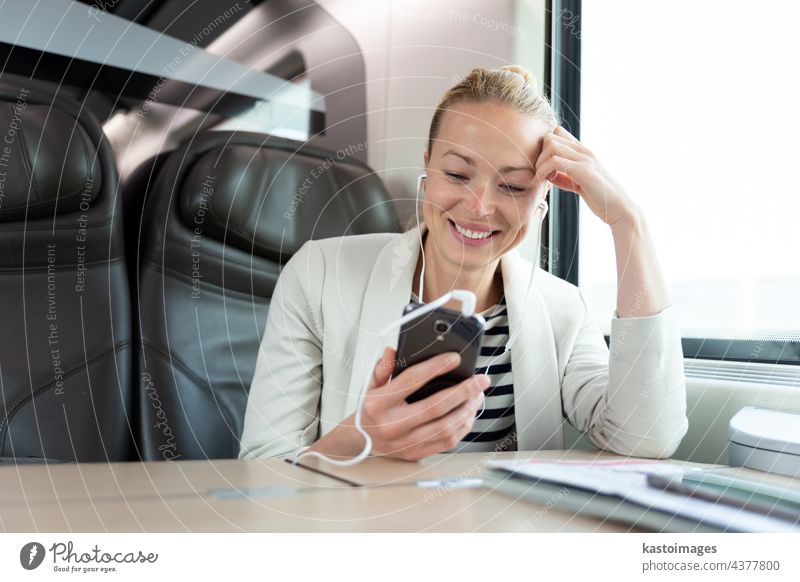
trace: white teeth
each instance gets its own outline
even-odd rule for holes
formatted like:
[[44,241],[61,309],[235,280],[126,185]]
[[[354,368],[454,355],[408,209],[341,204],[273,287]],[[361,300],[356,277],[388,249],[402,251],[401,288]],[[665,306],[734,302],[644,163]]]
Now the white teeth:
[[473,239],[483,239],[487,238],[492,235],[492,232],[478,232],[465,229],[454,223],[456,228],[458,232],[467,237]]

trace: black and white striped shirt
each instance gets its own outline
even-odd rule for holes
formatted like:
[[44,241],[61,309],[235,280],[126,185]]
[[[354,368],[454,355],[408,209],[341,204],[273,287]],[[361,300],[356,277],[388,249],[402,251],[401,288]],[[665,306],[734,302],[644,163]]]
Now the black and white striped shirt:
[[[509,339],[509,327],[505,299],[504,295],[497,304],[480,313],[487,322],[477,362],[476,374],[488,374],[491,383],[485,392],[485,408],[477,417],[471,430],[458,445],[444,452],[484,452],[516,450],[516,434],[514,410],[514,398],[511,365],[511,350],[503,352],[505,346]],[[418,302],[418,297],[412,292],[412,301]]]

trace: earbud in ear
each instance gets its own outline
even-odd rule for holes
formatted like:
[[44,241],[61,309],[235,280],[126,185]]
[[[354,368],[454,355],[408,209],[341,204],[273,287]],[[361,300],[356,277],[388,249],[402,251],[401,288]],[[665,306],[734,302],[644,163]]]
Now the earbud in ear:
[[549,206],[546,200],[543,200],[538,203],[536,207],[535,212],[540,215],[540,220],[543,221],[549,209]]

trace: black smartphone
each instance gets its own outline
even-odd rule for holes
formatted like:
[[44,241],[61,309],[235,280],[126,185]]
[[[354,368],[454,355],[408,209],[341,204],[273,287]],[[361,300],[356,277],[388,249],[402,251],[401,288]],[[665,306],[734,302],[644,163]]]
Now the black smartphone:
[[[398,339],[397,360],[394,375],[398,375],[405,369],[418,363],[445,352],[458,352],[461,358],[459,367],[433,379],[406,398],[406,402],[411,403],[421,400],[443,389],[453,386],[474,375],[484,330],[485,322],[480,316],[465,317],[460,311],[440,307],[406,323],[401,328]],[[412,302],[404,308],[403,315],[410,313],[423,305]]]

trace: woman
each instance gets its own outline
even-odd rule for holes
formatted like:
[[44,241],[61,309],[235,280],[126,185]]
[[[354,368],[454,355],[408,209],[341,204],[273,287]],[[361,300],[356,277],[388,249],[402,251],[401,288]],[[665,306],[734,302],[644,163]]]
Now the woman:
[[[564,417],[599,447],[620,454],[660,458],[672,455],[688,428],[680,335],[644,218],[635,204],[582,143],[558,125],[549,103],[537,90],[532,75],[518,65],[497,70],[476,69],[446,93],[434,115],[424,156],[424,223],[402,234],[373,234],[308,241],[285,266],[276,287],[246,411],[240,458],[286,456],[307,448],[337,459],[353,458],[363,450],[365,438],[354,426],[354,414],[364,376],[373,368],[362,414],[362,425],[373,440],[372,454],[412,460],[447,451],[562,449]],[[577,287],[540,270],[528,290],[532,266],[515,249],[542,217],[537,211],[552,185],[578,194],[596,216],[610,227],[616,250],[618,277],[617,309],[612,320],[610,352]],[[489,326],[474,377],[411,405],[404,398],[430,379],[458,365],[458,354],[441,354],[393,376],[395,349],[387,347],[377,363],[373,360],[380,330],[399,318],[405,305],[419,296],[424,252],[425,264],[422,291],[426,303],[454,289],[471,289]],[[512,348],[503,352],[510,334],[516,334]]]

